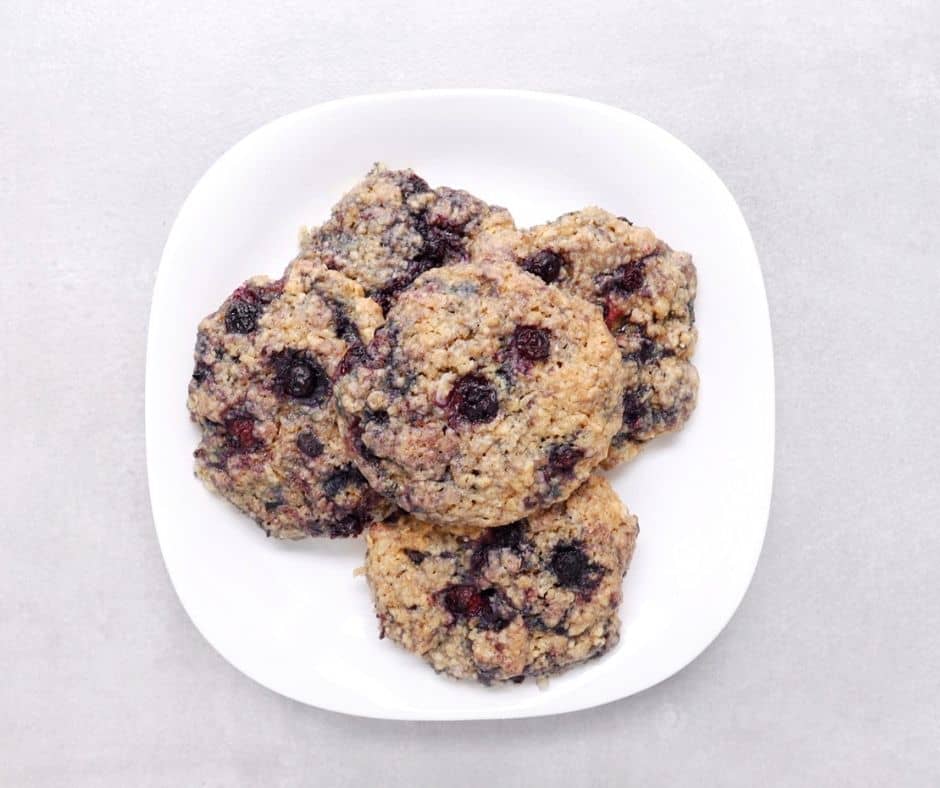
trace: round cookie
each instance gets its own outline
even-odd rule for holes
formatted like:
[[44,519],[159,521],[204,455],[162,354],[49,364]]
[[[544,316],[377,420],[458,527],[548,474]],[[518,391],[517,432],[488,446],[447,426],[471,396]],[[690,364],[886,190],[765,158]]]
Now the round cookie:
[[604,653],[619,641],[621,586],[639,533],[636,518],[628,512],[603,477],[594,475],[567,500],[522,521],[498,528],[443,530],[406,515],[393,524],[374,525],[367,532],[366,576],[371,587],[382,634],[424,658],[438,671],[455,677],[489,682],[546,676]]
[[512,226],[512,219],[504,209],[488,205],[465,191],[442,187],[435,190],[411,170],[392,171],[378,163],[364,179],[346,194],[334,208],[328,221],[318,228],[304,231],[301,240],[301,256],[320,255],[330,267],[342,272],[362,285],[367,295],[375,299],[386,312],[400,291],[426,270],[467,260],[471,243],[485,220],[488,227]]
[[358,365],[336,384],[341,426],[361,471],[377,490],[427,521],[445,525],[499,526],[567,497],[606,457],[611,439],[621,425],[623,389],[619,352],[597,309],[504,261],[445,267],[426,272],[401,294]]
[[594,207],[567,214],[552,222],[522,231],[496,225],[483,242],[491,255],[508,249],[524,269],[599,306],[622,354],[625,390],[622,427],[613,440],[607,467],[636,456],[643,444],[658,435],[680,429],[695,407],[699,376],[690,361],[697,340],[693,304],[696,292],[696,271],[689,254],[673,251],[647,228],[633,226],[628,220]]
[[187,403],[193,419],[202,429],[202,440],[195,454],[195,472],[208,486],[252,517],[271,537],[296,538],[307,536],[352,536],[389,513],[392,506],[370,488],[349,457],[337,426],[333,384],[347,354],[370,340],[383,319],[379,308],[349,279],[310,259],[293,265],[284,279],[252,278],[235,291],[217,311],[199,323],[193,372]]

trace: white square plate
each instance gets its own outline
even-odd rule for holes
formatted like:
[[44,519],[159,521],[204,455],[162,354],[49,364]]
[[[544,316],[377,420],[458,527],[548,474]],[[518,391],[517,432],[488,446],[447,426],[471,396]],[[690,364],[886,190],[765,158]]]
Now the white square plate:
[[[667,678],[694,659],[720,632],[742,599],[758,560],[767,521],[772,480],[774,427],[773,361],[768,312],[758,261],[747,227],[731,194],[711,169],[682,143],[649,122],[621,110],[569,97],[513,91],[433,91],[372,96],[327,103],[279,119],[246,137],[214,164],[187,198],[168,238],[155,286],[148,339],[146,394],[147,458],[154,520],[168,571],[184,607],[206,639],[234,666],[266,687],[308,704],[352,714],[399,719],[468,719],[536,716],[586,708],[628,696]],[[295,252],[298,227],[324,221],[331,206],[375,161],[415,169],[431,183],[460,187],[510,209],[521,227],[594,203],[650,227],[674,247],[691,252],[700,274],[696,311],[701,340],[695,358],[702,380],[698,409],[682,433],[654,442],[637,460],[611,474],[615,488],[639,519],[642,531],[624,592],[622,641],[609,655],[551,680],[543,691],[533,683],[488,688],[435,675],[421,660],[379,637],[366,583],[352,574],[364,556],[362,540],[278,543],[193,478],[191,455],[199,437],[185,407],[196,325],[248,276],[262,272],[276,277]]]

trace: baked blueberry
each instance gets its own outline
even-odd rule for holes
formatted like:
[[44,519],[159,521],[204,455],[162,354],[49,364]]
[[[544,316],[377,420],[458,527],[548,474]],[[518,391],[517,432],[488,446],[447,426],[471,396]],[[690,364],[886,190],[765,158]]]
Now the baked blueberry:
[[234,449],[241,451],[250,451],[259,447],[260,443],[254,433],[255,418],[249,414],[239,411],[229,411],[225,416],[224,424],[230,446]]
[[583,590],[589,590],[596,586],[603,569],[590,561],[582,546],[577,543],[558,544],[552,554],[550,562],[551,569],[560,584],[565,587]]
[[485,615],[490,612],[488,599],[475,586],[463,584],[450,586],[444,589],[441,595],[442,603],[451,615],[458,617],[469,617]]
[[567,476],[574,473],[578,462],[584,457],[585,452],[569,443],[554,446],[550,449],[548,457],[548,471],[551,476]]
[[234,333],[243,334],[248,334],[255,330],[257,324],[258,308],[255,304],[238,299],[234,299],[231,303],[228,308],[225,315],[225,325],[227,330]]
[[311,459],[318,457],[323,453],[324,447],[322,443],[313,432],[306,431],[300,433],[296,439],[296,444],[300,452]]

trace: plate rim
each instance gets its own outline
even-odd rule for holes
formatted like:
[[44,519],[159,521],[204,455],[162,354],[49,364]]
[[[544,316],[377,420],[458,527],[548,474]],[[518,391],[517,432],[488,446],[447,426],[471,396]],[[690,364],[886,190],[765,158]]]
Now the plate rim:
[[[332,99],[292,111],[264,123],[228,147],[207,168],[190,189],[175,215],[161,253],[152,288],[147,331],[144,382],[144,427],[147,485],[151,516],[164,566],[177,600],[200,635],[223,660],[240,673],[266,689],[293,701],[332,712],[372,719],[450,722],[472,720],[518,719],[566,714],[607,705],[644,692],[674,677],[697,659],[717,641],[739,609],[753,581],[762,554],[769,522],[774,488],[776,441],[776,391],[773,331],[763,271],[750,229],[736,199],[714,168],[688,145],[660,126],[633,112],[610,104],[569,94],[521,89],[491,88],[433,88],[360,94]],[[768,369],[764,371],[769,420],[768,426],[766,496],[762,510],[761,531],[752,566],[736,600],[711,638],[690,657],[668,674],[637,689],[602,701],[573,702],[563,708],[499,709],[492,713],[465,712],[459,709],[435,717],[425,713],[410,713],[407,709],[367,711],[359,708],[346,708],[329,700],[313,702],[293,696],[244,670],[206,635],[178,588],[168,562],[163,538],[158,523],[155,481],[156,450],[151,435],[156,429],[156,373],[151,368],[157,342],[155,326],[156,306],[163,302],[162,286],[166,260],[174,246],[181,218],[211,175],[242,148],[272,127],[302,115],[328,111],[340,106],[375,103],[391,103],[403,100],[427,100],[471,97],[515,99],[565,105],[572,109],[584,108],[613,117],[624,116],[666,137],[700,162],[725,192],[746,234],[748,247],[756,264],[761,298],[762,326],[766,331]]]

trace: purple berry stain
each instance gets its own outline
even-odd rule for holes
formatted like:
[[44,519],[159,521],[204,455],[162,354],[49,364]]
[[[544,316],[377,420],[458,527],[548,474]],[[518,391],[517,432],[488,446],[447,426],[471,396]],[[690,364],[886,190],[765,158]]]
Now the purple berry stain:
[[319,405],[331,394],[332,386],[324,370],[316,360],[300,351],[284,350],[273,357],[276,388],[286,395],[311,405]]
[[365,347],[360,343],[355,343],[350,345],[339,364],[336,371],[336,379],[347,374],[366,359],[367,355]]
[[625,427],[632,428],[638,428],[647,415],[649,409],[644,400],[645,388],[627,390],[624,396],[623,403],[623,422]]
[[225,318],[225,327],[230,333],[249,334],[255,330],[263,305],[270,303],[283,291],[283,280],[278,280],[261,286],[245,284],[240,287],[232,294]]
[[485,533],[480,538],[476,548],[471,555],[470,562],[470,568],[472,572],[478,572],[486,566],[491,552],[502,549],[518,550],[523,540],[524,532],[527,521],[522,520],[500,527],[487,529]]

